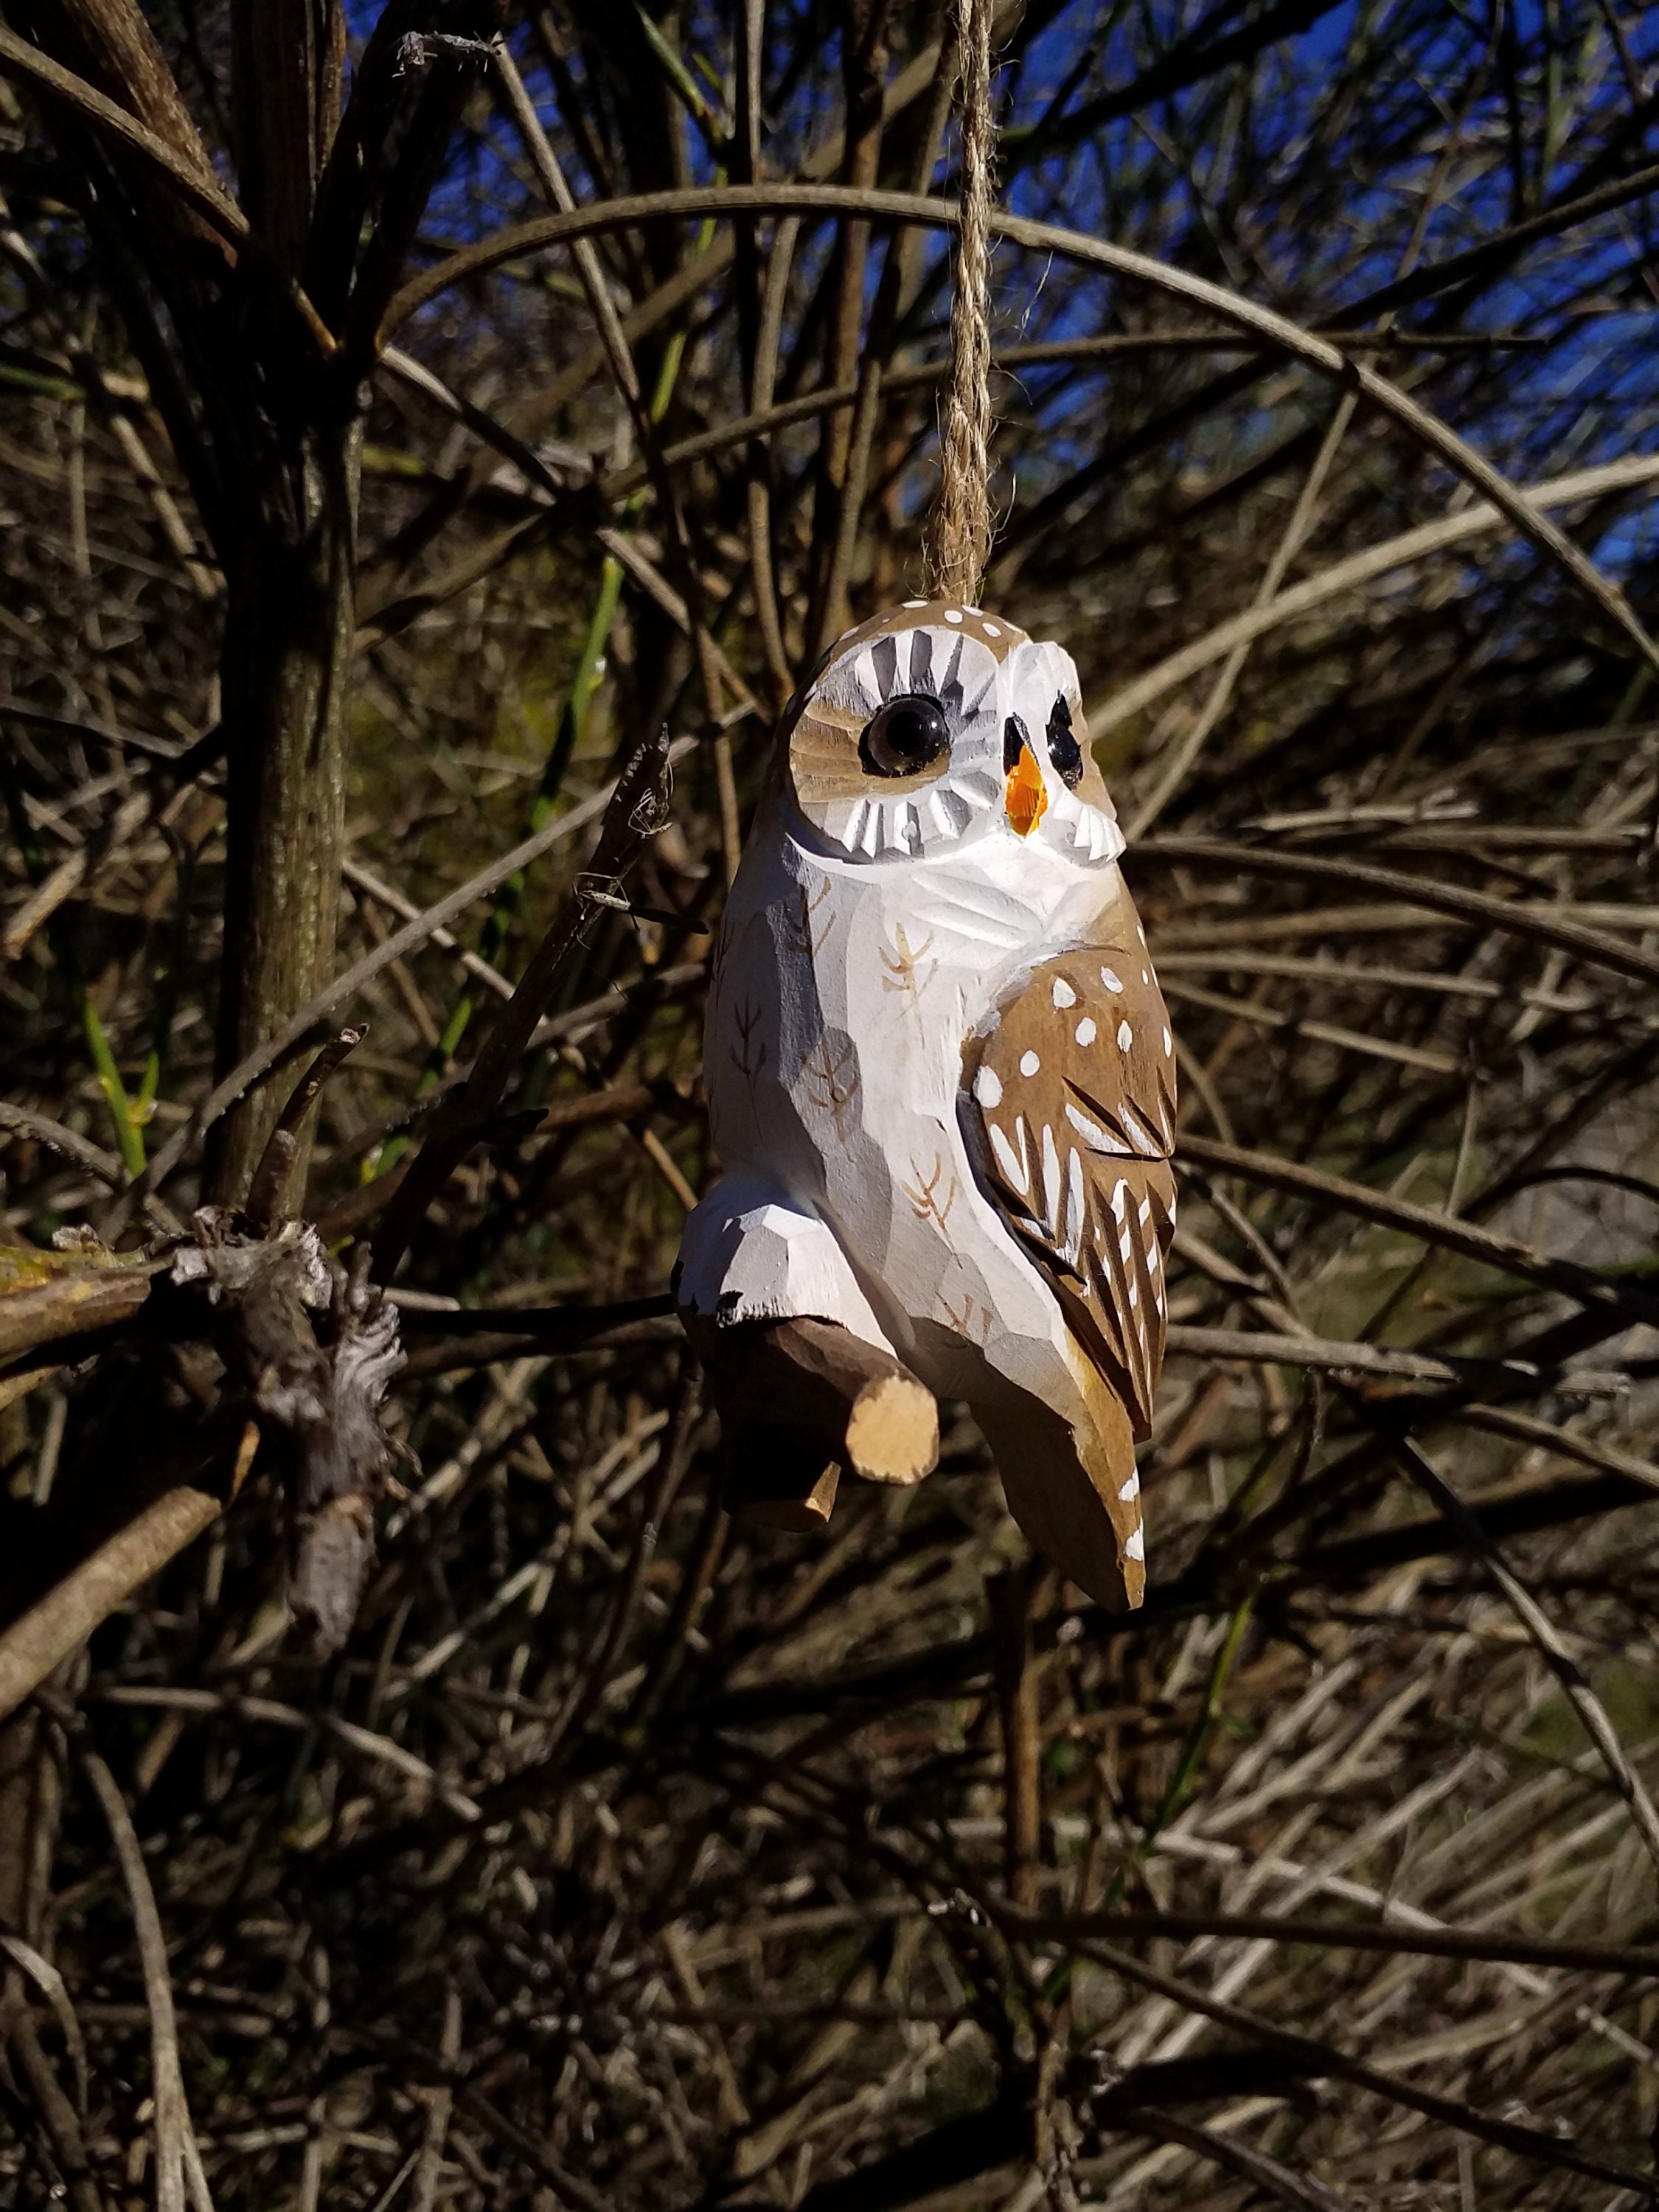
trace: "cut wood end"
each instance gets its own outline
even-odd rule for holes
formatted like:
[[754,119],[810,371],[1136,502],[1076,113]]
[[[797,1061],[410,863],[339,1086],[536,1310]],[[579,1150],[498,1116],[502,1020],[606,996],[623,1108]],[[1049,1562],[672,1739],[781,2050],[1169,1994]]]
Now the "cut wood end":
[[728,1510],[745,1524],[796,1533],[818,1533],[829,1523],[834,1506],[840,1477],[840,1466],[832,1462],[825,1467],[810,1489],[795,1496],[759,1497],[727,1497]]
[[866,1480],[905,1487],[921,1481],[937,1464],[939,1438],[937,1404],[931,1392],[916,1378],[906,1373],[894,1373],[872,1381],[861,1391],[847,1422],[846,1445],[852,1470]]

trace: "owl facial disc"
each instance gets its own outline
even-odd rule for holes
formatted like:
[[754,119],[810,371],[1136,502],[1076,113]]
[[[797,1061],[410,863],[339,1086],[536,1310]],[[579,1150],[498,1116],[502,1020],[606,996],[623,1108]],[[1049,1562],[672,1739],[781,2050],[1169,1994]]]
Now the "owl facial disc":
[[916,600],[878,617],[838,640],[787,720],[786,805],[807,842],[860,864],[940,858],[987,839],[1001,839],[1091,868],[1109,867],[1123,849],[1123,838],[1088,744],[1075,666],[1065,651],[971,607]]

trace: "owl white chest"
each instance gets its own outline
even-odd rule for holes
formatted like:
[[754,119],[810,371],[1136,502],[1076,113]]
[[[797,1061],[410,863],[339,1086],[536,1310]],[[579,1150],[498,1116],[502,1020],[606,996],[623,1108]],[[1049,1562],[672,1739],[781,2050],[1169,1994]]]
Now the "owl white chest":
[[937,1391],[982,1390],[987,1367],[1049,1389],[1066,1387],[1066,1334],[1056,1299],[978,1186],[957,1118],[963,1042],[1026,965],[1085,933],[1109,884],[1058,854],[1000,837],[939,860],[868,866],[827,860],[783,834],[748,854],[726,918],[708,1024],[706,1073],[715,1141],[726,1168],[750,1170],[830,1225],[896,1348]]

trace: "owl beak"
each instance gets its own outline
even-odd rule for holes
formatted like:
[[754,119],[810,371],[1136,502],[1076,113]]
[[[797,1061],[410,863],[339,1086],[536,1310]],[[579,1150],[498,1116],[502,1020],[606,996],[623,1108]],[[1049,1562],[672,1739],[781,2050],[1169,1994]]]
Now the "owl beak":
[[1009,823],[1019,836],[1025,837],[1037,826],[1047,809],[1048,799],[1042,772],[1029,742],[1021,743],[1014,765],[1006,773],[1005,805]]

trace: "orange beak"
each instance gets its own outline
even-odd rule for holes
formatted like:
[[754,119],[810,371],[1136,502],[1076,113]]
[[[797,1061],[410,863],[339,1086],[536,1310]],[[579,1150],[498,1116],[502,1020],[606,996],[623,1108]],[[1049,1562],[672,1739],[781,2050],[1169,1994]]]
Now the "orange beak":
[[1014,767],[1006,775],[1005,806],[1011,825],[1021,837],[1028,836],[1042,818],[1048,803],[1042,774],[1029,744],[1022,744]]

